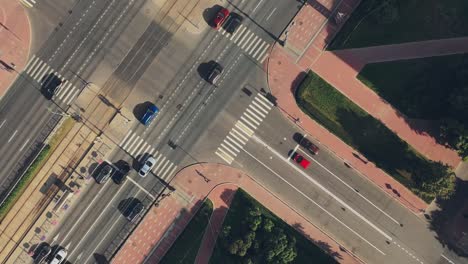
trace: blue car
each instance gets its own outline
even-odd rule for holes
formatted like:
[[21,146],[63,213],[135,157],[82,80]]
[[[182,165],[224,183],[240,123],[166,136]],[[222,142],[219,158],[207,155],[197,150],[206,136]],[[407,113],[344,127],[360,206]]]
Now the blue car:
[[146,111],[141,120],[141,121],[145,126],[149,126],[154,118],[155,118],[159,111],[159,109],[153,104],[151,104]]

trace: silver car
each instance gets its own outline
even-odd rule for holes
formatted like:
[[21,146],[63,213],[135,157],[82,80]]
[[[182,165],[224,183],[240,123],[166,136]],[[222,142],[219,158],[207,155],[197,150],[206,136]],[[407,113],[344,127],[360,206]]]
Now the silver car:
[[150,155],[144,161],[138,173],[141,177],[146,177],[146,175],[150,172],[153,167],[155,163],[156,162],[154,158]]

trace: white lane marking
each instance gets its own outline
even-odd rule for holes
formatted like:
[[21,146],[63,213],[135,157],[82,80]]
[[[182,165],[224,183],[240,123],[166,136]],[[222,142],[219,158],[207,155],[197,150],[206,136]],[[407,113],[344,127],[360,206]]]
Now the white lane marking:
[[298,151],[296,150],[298,149],[300,145],[298,143],[296,146],[290,154],[291,155],[288,155],[287,161],[291,161],[289,160],[291,159],[293,154]]
[[254,59],[261,60],[263,55],[265,54],[269,54],[267,52],[268,48],[268,44],[267,46],[263,48],[263,50],[259,53],[258,58],[256,58]]
[[261,45],[258,47],[256,51],[252,56],[254,59],[258,59],[256,57],[259,52],[262,51],[265,45],[269,45],[268,44],[267,42],[262,40],[263,41]]
[[242,114],[247,117],[250,120],[259,126],[262,121],[261,119],[260,121],[258,120],[254,117],[255,115],[253,116],[249,113],[247,111]]
[[252,52],[254,52],[257,46],[262,40],[260,37],[256,36],[256,37],[255,41],[252,41],[250,45],[246,48],[246,51],[250,56]]
[[243,45],[241,44],[244,43],[245,38],[250,35],[251,32],[247,30],[246,32],[247,33],[243,35],[239,42],[239,43],[236,44],[239,46]]
[[165,177],[167,172],[171,170],[172,168],[172,167],[176,166],[172,163],[170,163],[170,164],[165,170],[161,170],[161,174],[160,172],[161,178],[164,178]]
[[[81,219],[85,216],[87,212],[94,204],[97,199],[100,198],[100,193],[107,189],[105,188],[107,185],[107,184],[104,184],[104,185],[95,196],[88,205],[85,209],[81,214],[79,218],[75,221],[73,225],[69,230],[69,231],[61,241],[63,243],[67,240],[68,236],[73,232],[76,227],[80,222]],[[126,183],[126,180],[122,185],[121,189],[123,189],[123,187]],[[114,197],[118,194],[117,193],[113,195],[115,196]]]
[[132,132],[131,136],[122,146],[121,145],[122,149],[127,150],[128,144],[134,141],[133,140],[133,139],[136,135],[137,134]]
[[26,0],[20,0],[21,3],[25,5],[26,5],[26,7],[32,8],[33,6],[33,4]]
[[68,99],[65,103],[68,105],[70,105],[72,100],[77,97],[80,91],[80,90],[76,88],[73,90],[73,94],[70,96],[69,101]]
[[[226,137],[223,142],[224,143],[226,143],[228,145],[237,152],[239,152],[239,149],[237,148],[241,148],[243,147],[235,146],[229,142],[231,141],[227,139],[229,138],[228,137]],[[229,137],[231,140],[232,140],[230,137]]]
[[137,187],[141,190],[146,194],[152,198],[152,199],[156,199],[155,198],[152,194],[139,184],[133,179],[131,177],[127,177],[127,179],[131,182]]
[[165,163],[164,161],[164,165],[159,169],[161,170],[156,169],[155,171],[154,169],[154,173],[159,176],[162,177],[162,170],[163,172],[166,167],[167,166],[171,164],[170,160],[168,159],[167,158]]
[[230,40],[232,41],[234,37],[238,35],[240,31],[243,26],[242,23],[236,32],[233,32],[235,33],[231,35]]
[[445,256],[446,255],[441,254],[441,256],[449,262],[449,263],[454,264],[456,264],[454,262]]
[[225,145],[223,144],[225,143],[221,143],[220,145],[220,149],[223,149],[227,151],[231,154],[232,154],[233,157],[236,157],[239,151],[237,149],[237,152],[234,152],[234,150],[232,150]]
[[30,139],[29,137],[22,146],[19,151],[22,151],[29,141]]
[[227,135],[225,140],[224,140],[227,144],[231,145],[229,144],[232,143],[238,147],[239,149],[242,148],[242,144],[241,146],[232,136],[231,138],[231,134]]
[[276,10],[278,8],[275,7],[270,14],[266,17],[265,21],[268,21],[269,19],[273,14]]
[[28,73],[30,77],[33,77],[37,71],[41,66],[42,64],[43,66],[43,63],[41,59],[37,57],[37,61],[36,61],[34,66],[32,67],[31,68]]
[[159,168],[162,164],[166,164],[170,161],[169,160],[165,158],[165,157],[161,155],[162,159],[161,162],[159,162],[157,166],[152,170],[156,175],[157,173],[157,172]]
[[264,53],[266,54],[262,57],[264,58],[261,58],[259,62],[262,63],[264,62],[269,55],[268,53]]
[[[122,187],[118,189],[118,190],[114,195],[107,205],[105,207],[94,221],[92,225],[89,227],[84,235],[85,236],[80,236],[79,242],[69,254],[70,254],[70,258],[72,256],[75,250],[79,248],[81,244],[93,229],[94,225],[99,222],[104,213],[106,212],[109,207],[114,207],[114,205],[112,204],[114,200],[123,189],[124,185],[129,181],[125,181],[122,185]],[[82,217],[84,214],[83,212]]]
[[256,99],[254,100],[256,100],[260,103],[264,105],[268,110],[271,110],[272,106],[267,103],[264,101],[262,101],[258,96],[254,98]]
[[239,136],[243,139],[244,139],[244,141],[240,140],[240,143],[241,141],[244,145],[248,140],[247,136],[246,138],[245,135],[238,131],[236,130],[238,129],[234,128],[230,131],[233,131]]
[[167,176],[169,177],[176,171],[177,167],[178,166],[174,166],[173,169],[168,172]]
[[[245,141],[238,137],[234,132],[236,132],[235,128],[234,130],[233,128],[229,133],[229,135],[233,137],[242,144],[245,144],[247,140],[246,138]],[[234,141],[233,139],[232,141]]]
[[261,99],[266,103],[270,105],[272,107],[275,105],[269,101],[265,96],[259,94],[255,97],[257,98],[257,97]]
[[256,106],[257,108],[255,109],[260,110],[266,114],[270,113],[269,112],[269,111],[265,109],[261,106],[255,101],[252,101],[252,104]]
[[6,120],[5,120],[0,124],[0,128],[3,127],[4,123],[5,125]]
[[39,77],[39,73],[43,71],[47,66],[48,68],[48,65],[41,61],[42,63],[38,69],[37,68],[35,72],[33,76],[32,74],[31,76],[35,81],[38,75]]
[[246,29],[246,27],[243,27],[242,30],[238,31],[240,33],[236,34],[236,38],[233,40],[234,44],[237,44],[237,41],[241,38],[243,33]]
[[261,117],[258,115],[254,113],[253,112],[253,111],[248,108],[246,109],[246,113],[249,113],[249,115],[255,118],[260,122],[262,122],[264,117],[265,116]]
[[[358,237],[361,239],[373,248],[383,255],[387,255],[385,253],[363,237],[358,233],[341,221],[335,216],[329,212],[323,207],[313,200],[300,190],[280,176],[277,172],[273,170],[253,155],[244,149],[244,152],[248,155],[254,159],[270,171],[287,184],[292,188],[318,207],[336,221],[338,222],[348,229]],[[291,167],[299,171],[299,169],[294,166]]]
[[259,6],[263,1],[264,0],[260,0],[259,2],[253,10],[252,13],[254,13]]
[[252,33],[243,43],[240,47],[240,48],[244,50],[247,44],[249,44],[249,43],[252,38],[253,37],[257,36],[252,32],[250,33]]
[[163,155],[156,151],[155,156],[154,154],[155,162],[156,163],[158,163],[160,158],[163,158],[164,160]]
[[[318,182],[296,166],[290,166],[295,170],[315,185],[320,189],[338,202],[343,206],[360,218],[361,220],[365,222],[372,227],[386,238],[387,240],[392,241],[392,238],[370,221],[355,210],[341,199],[335,195]],[[256,141],[263,145],[280,159],[286,162],[291,165],[292,165],[290,162],[274,149],[272,148],[261,139],[254,135],[252,138]]]
[[247,109],[249,111],[250,109],[254,111],[260,116],[261,116],[262,121],[266,116],[267,115],[263,112],[261,112],[255,108],[251,103]]
[[234,158],[229,155],[230,154],[225,153],[222,149],[218,148],[218,150],[214,153],[218,156],[226,162],[226,163],[231,164],[234,159]]
[[132,133],[132,129],[131,131],[130,129],[126,135],[119,144],[119,146],[123,146],[122,145],[130,134]]
[[135,143],[139,142],[140,138],[138,135],[135,134],[137,133],[133,134],[136,136],[133,140],[129,140],[128,142],[132,143],[130,144],[124,149],[128,150],[126,151],[131,154],[132,153],[131,151],[134,147]]
[[242,121],[238,120],[235,125],[237,127],[248,136],[251,137],[254,133],[254,131],[249,128],[244,124],[243,123]]
[[336,175],[323,165],[310,155],[301,149],[301,152],[308,157],[333,176],[343,184],[347,187],[352,190],[359,196],[390,219],[398,225],[400,225],[400,222],[395,219],[387,213],[381,209],[376,205],[373,203],[359,192],[356,192],[354,188],[348,184]]
[[38,60],[39,60],[38,57],[37,58],[34,54],[31,59],[28,63],[24,70],[24,72],[28,73],[28,69],[29,70],[33,67],[34,67]]
[[8,141],[9,142],[14,138],[17,132],[17,130],[15,130],[13,134],[11,136]]
[[129,148],[129,153],[134,156],[135,155],[137,154],[138,149],[141,144],[145,142],[144,139],[139,137],[139,139],[138,143],[134,145],[134,147],[130,150]]
[[245,115],[241,116],[241,120],[242,120],[249,126],[254,130],[256,130],[257,126],[256,126],[247,120],[244,116]]

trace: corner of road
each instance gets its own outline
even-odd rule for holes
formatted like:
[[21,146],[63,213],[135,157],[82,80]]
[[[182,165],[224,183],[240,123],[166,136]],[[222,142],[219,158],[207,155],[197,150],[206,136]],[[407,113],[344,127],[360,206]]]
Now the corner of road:
[[31,39],[31,28],[29,19],[26,11],[24,7],[19,1],[5,0],[0,0],[0,39],[2,40],[0,43],[0,98],[4,96],[11,85],[17,77],[20,71],[22,71],[26,66],[30,51]]
[[112,260],[112,264],[125,263],[158,263],[183,231],[205,199],[210,199],[214,206],[213,214],[210,219],[210,232],[205,232],[195,263],[200,264],[208,263],[215,246],[217,237],[220,231],[233,195],[237,189],[241,188],[284,221],[290,225],[298,227],[298,232],[311,239],[313,243],[320,241],[327,245],[329,252],[334,252],[341,263],[364,263],[360,259],[344,248],[340,243],[329,236],[284,202],[248,175],[237,169],[225,165],[212,163],[203,163],[189,166],[178,172],[171,183],[175,189],[174,193],[166,194],[162,203],[157,207],[152,207],[144,218]]
[[[416,214],[421,215],[428,206],[425,202],[389,175],[370,162],[365,163],[352,153],[359,153],[344,142],[308,116],[297,105],[294,95],[295,89],[305,76],[310,66],[322,55],[327,44],[326,40],[332,40],[328,33],[332,36],[340,29],[336,25],[329,27],[324,27],[328,23],[333,23],[320,14],[313,14],[319,12],[307,3],[299,12],[287,29],[287,39],[283,45],[276,43],[273,48],[268,61],[267,69],[269,90],[276,97],[279,108],[287,119],[301,128],[353,169],[376,185],[391,197]],[[349,15],[360,1],[342,1],[343,7],[335,7],[339,10],[344,9]],[[316,18],[316,21],[311,20],[307,23],[303,22],[307,16]],[[314,28],[310,23],[314,23],[320,25]],[[285,34],[279,38],[285,40]]]

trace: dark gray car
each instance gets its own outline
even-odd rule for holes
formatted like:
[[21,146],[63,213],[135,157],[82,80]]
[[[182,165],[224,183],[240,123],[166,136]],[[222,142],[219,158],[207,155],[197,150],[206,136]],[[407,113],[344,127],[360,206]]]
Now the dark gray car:
[[104,163],[99,172],[95,178],[96,182],[100,184],[103,183],[105,183],[110,177],[114,171],[114,169],[110,164],[106,163]]
[[223,67],[218,63],[213,61],[212,63],[212,67],[207,79],[208,82],[214,85],[216,84],[220,77],[223,70]]

